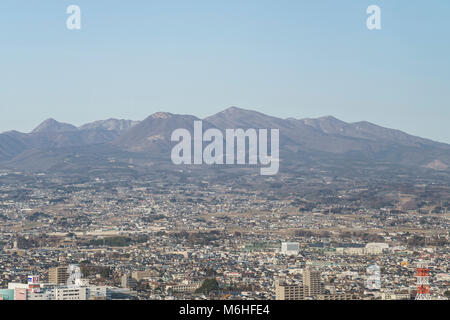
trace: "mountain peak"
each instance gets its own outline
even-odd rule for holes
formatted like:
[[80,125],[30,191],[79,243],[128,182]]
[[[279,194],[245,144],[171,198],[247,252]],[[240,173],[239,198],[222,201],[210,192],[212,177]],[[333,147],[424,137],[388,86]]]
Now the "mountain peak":
[[306,125],[322,131],[323,132],[329,134],[342,134],[347,126],[349,124],[332,116],[328,115],[323,117],[317,118],[308,118],[300,120]]
[[101,120],[89,123],[86,124],[79,127],[80,130],[92,130],[101,129],[111,131],[121,132],[127,130],[135,125],[139,123],[139,121],[120,119],[110,118],[106,120]]
[[49,118],[36,127],[31,133],[53,132],[58,132],[77,131],[77,127],[67,123],[63,123],[59,122],[52,118]]
[[156,119],[168,119],[172,117],[173,115],[173,114],[166,112],[157,112],[153,114],[149,117]]
[[204,119],[215,126],[222,129],[229,128],[241,128],[245,129],[250,128],[281,128],[284,124],[282,119],[270,116],[257,111],[239,108],[234,106],[232,106],[220,112],[208,117]]
[[264,114],[258,111],[240,108],[235,106],[232,106],[211,116],[206,118],[205,120],[217,118],[215,117],[224,117],[237,119],[239,118],[252,116],[250,117],[261,117],[274,118],[272,117]]
[[324,116],[317,119],[319,120],[328,121],[343,123],[345,122],[341,120],[336,118],[336,117],[330,115],[326,115],[328,116]]
[[229,112],[227,113],[235,112],[250,111],[245,109],[244,109],[236,107],[237,106],[232,106],[230,107],[226,108],[228,109],[223,110],[223,112]]

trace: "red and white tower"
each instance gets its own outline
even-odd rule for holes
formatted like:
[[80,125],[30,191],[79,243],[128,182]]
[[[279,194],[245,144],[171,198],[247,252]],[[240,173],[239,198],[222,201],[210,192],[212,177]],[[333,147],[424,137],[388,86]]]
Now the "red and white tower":
[[423,259],[423,255],[422,254],[422,259],[418,262],[416,271],[417,273],[417,289],[416,300],[431,300],[430,293],[429,275],[429,271],[430,271],[427,264],[426,263]]

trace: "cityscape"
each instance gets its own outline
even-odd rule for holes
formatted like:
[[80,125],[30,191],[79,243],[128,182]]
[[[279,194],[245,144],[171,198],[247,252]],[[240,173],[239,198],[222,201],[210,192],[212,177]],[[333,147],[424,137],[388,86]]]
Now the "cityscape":
[[[213,169],[204,168],[198,173],[175,166],[173,171],[153,170],[131,176],[134,165],[127,164],[128,171],[101,170],[84,175],[71,172],[35,173],[3,170],[0,176],[1,223],[0,228],[0,297],[5,300],[90,300],[94,299],[143,300],[203,299],[258,300],[294,300],[311,299],[334,300],[415,300],[419,291],[417,274],[418,264],[424,262],[428,271],[427,298],[432,299],[449,299],[449,185],[436,179],[414,177],[411,182],[401,176],[393,177],[386,183],[381,176],[361,178],[334,176],[326,171],[305,169],[301,179],[287,172],[271,177],[260,176],[257,168],[245,175],[233,168],[218,178]],[[80,273],[75,282],[69,284],[70,266],[76,266]]]
[[[450,1],[368,1],[332,0],[184,1],[0,0],[0,43],[0,305],[12,308],[15,314],[45,306],[64,305],[64,312],[50,312],[60,317],[72,312],[87,316],[85,305],[100,306],[99,311],[127,310],[127,318],[138,304],[149,317],[161,310],[165,318],[279,318],[282,311],[302,315],[308,305],[318,317],[325,311],[383,318],[389,313],[379,304],[402,305],[417,318],[432,311],[418,300],[448,301],[450,297]],[[38,301],[33,308],[22,308],[14,301]],[[353,305],[364,308],[362,313],[354,312]]]

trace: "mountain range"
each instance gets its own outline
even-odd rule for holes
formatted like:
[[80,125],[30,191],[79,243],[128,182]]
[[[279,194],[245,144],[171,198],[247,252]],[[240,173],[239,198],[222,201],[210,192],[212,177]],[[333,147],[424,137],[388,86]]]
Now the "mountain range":
[[[450,161],[450,145],[410,135],[401,131],[382,127],[365,121],[352,123],[348,123],[330,116],[313,119],[278,118],[254,111],[232,107],[202,120],[204,128],[217,128],[223,130],[227,128],[280,129],[280,154],[281,162],[291,166],[310,161],[321,163],[335,160],[345,163],[349,161],[356,161],[369,165],[389,165],[445,171],[449,171]],[[141,121],[111,119],[92,122],[78,127],[51,119],[46,120],[29,133],[10,131],[0,134],[0,168],[13,168],[29,170],[54,170],[62,167],[71,159],[77,158],[85,159],[84,165],[94,166],[109,162],[113,159],[120,161],[133,161],[135,165],[163,162],[170,163],[170,151],[173,144],[169,139],[174,129],[183,128],[192,130],[194,121],[200,119],[191,115],[181,115],[164,112],[158,112]]]

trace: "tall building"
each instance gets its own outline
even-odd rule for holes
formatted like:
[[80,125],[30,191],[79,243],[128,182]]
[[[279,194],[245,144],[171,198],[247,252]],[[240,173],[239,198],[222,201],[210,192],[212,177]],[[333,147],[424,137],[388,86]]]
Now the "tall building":
[[275,299],[278,300],[303,300],[304,298],[304,291],[303,287],[299,284],[290,284],[276,280],[275,283]]
[[297,242],[282,242],[281,249],[281,253],[289,255],[297,255],[299,252],[299,243]]
[[136,279],[132,278],[129,274],[124,274],[121,278],[121,284],[122,288],[129,288],[134,289],[137,287],[137,283]]
[[27,300],[111,300],[111,290],[104,286],[89,286],[60,286],[44,288],[38,292],[28,292],[27,296]]
[[60,266],[58,267],[50,268],[48,274],[48,279],[49,283],[60,285],[62,284],[66,284],[69,277],[69,275],[67,271],[67,266]]
[[146,278],[152,277],[151,276],[152,272],[149,270],[145,270],[141,271],[133,271],[131,277],[137,281],[140,281]]
[[87,279],[83,279],[80,281],[80,285],[74,285],[68,286],[64,284],[62,285],[39,283],[39,276],[29,276],[28,284],[16,283],[8,283],[8,290],[0,290],[0,299],[7,300],[111,300],[113,289],[105,286],[92,286]]
[[315,270],[310,268],[311,267],[308,267],[303,270],[303,283],[304,293],[305,297],[313,297],[324,293],[324,289],[322,284],[321,281],[321,275],[320,271]]
[[172,292],[185,293],[193,293],[198,289],[201,287],[202,282],[197,282],[183,281],[183,283],[181,284],[176,285],[167,287],[167,289],[171,289]]

